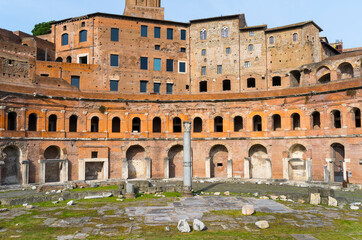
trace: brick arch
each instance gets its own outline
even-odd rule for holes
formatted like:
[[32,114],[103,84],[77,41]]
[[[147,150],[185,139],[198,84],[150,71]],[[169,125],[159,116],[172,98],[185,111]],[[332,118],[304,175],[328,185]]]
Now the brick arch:
[[183,145],[181,144],[174,144],[167,152],[167,156],[169,159],[169,177],[172,178],[182,178],[183,176]]
[[128,150],[132,147],[136,146],[140,146],[140,147],[144,148],[146,156],[145,154],[145,157],[150,157],[150,147],[148,146],[146,146],[142,144],[137,143],[139,144],[130,144],[127,146],[125,146],[121,148],[124,153],[124,158],[126,158],[126,154]]
[[337,76],[338,80],[342,80],[346,79],[353,78],[355,73],[355,70],[353,66],[353,63],[351,63],[347,61],[342,61],[344,62],[339,63],[335,71],[337,71]]
[[87,115],[87,120],[90,120],[94,117],[98,117],[100,121],[103,120],[107,119],[106,115],[101,113],[90,113],[88,114]]
[[54,146],[58,147],[60,150],[60,159],[66,159],[68,154],[67,151],[66,145],[64,143],[60,142],[49,142],[41,146],[40,151],[40,158],[45,160],[44,153],[49,147]]
[[22,181],[21,176],[21,170],[22,154],[21,149],[17,146],[12,144],[8,144],[8,145],[1,147],[0,156],[0,161],[3,161],[4,163],[0,169],[1,170],[1,174],[0,185],[6,185],[21,184]]
[[228,144],[222,141],[214,141],[216,142],[212,142],[212,144],[210,144],[206,150],[207,150],[206,153],[207,153],[209,157],[210,155],[210,151],[211,153],[212,148],[218,145],[222,145],[223,146],[227,149],[228,153],[228,159],[232,159],[232,147]]
[[120,119],[121,121],[125,121],[124,115],[120,113],[111,113],[109,114],[108,115],[108,119],[111,120],[115,117],[121,118]]

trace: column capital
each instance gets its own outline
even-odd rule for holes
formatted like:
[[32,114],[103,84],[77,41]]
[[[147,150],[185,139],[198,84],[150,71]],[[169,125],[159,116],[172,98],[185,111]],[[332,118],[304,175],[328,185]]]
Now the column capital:
[[192,126],[191,122],[187,121],[185,121],[184,123],[183,121],[183,126],[184,132],[191,132],[191,124]]

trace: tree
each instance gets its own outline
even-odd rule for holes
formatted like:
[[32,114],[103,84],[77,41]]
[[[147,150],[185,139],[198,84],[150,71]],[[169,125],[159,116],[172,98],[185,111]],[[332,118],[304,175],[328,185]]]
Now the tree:
[[53,20],[53,21],[39,23],[35,25],[33,30],[32,31],[33,36],[37,36],[47,34],[51,32],[51,24],[56,21]]

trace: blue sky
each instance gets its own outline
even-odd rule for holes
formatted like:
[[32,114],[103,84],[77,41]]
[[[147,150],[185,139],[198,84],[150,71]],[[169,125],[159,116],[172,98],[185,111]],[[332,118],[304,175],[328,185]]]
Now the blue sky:
[[[362,8],[362,0],[305,0],[162,0],[162,6],[165,7],[165,19],[170,20],[184,22],[194,19],[241,13],[245,13],[247,22],[249,26],[262,24],[268,24],[268,27],[275,27],[309,20],[313,20],[324,30],[320,36],[327,36],[330,42],[337,40],[343,40],[345,48],[362,47],[362,31],[358,30],[360,12]],[[14,31],[19,30],[30,33],[36,23],[52,20],[59,20],[83,15],[96,12],[102,12],[116,14],[123,14],[124,6],[124,0],[14,0],[0,0],[0,27]]]

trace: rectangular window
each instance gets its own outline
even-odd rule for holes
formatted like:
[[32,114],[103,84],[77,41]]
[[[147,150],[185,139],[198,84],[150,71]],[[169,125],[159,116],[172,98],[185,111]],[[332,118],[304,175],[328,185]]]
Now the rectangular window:
[[71,76],[71,85],[76,87],[79,88],[80,84],[80,76]]
[[140,81],[140,92],[143,93],[147,93],[147,85],[148,81]]
[[161,59],[157,58],[154,58],[154,71],[161,71]]
[[155,50],[160,50],[160,45],[155,45]]
[[119,65],[119,55],[111,54],[110,65],[113,67],[118,67]]
[[148,35],[148,26],[142,25],[141,28],[141,37],[147,37]]
[[249,31],[249,36],[252,37],[254,36],[254,31]]
[[202,49],[202,53],[201,51],[202,56],[205,56],[206,54],[206,49]]
[[86,30],[82,30],[81,32],[80,30],[79,37],[79,42],[87,42],[87,31]]
[[185,53],[186,52],[186,48],[183,48],[183,46],[180,50],[180,52]]
[[167,39],[172,40],[173,38],[173,29],[172,28],[168,28],[167,31]]
[[160,87],[161,83],[154,83],[154,93],[158,93],[156,94],[160,93]]
[[186,30],[181,30],[181,40],[186,40]]
[[186,63],[184,62],[179,62],[179,73],[186,73]]
[[226,49],[226,54],[231,54],[231,48],[229,47],[227,48]]
[[118,92],[118,88],[119,82],[118,80],[110,80],[110,91]]
[[91,158],[94,159],[94,158],[98,158],[98,152],[91,152]]
[[222,74],[222,65],[217,65],[217,74]]
[[155,27],[154,30],[154,38],[160,38],[161,36],[161,28],[159,27]]
[[166,90],[167,94],[173,94],[173,83],[167,83]]
[[118,42],[119,40],[119,29],[117,28],[111,28],[111,41]]
[[202,66],[201,71],[201,75],[205,76],[206,74],[206,66]]
[[62,43],[61,41],[62,45],[62,46],[67,45],[68,45],[68,41],[69,43],[68,38],[68,34],[63,34],[62,37]]
[[166,71],[171,72],[173,72],[174,62],[173,60],[169,59],[167,59]]
[[141,57],[140,61],[141,61],[140,65],[140,69],[145,70],[149,69],[148,68],[148,58],[146,57]]
[[245,69],[246,68],[250,68],[251,66],[250,61],[246,61],[244,64]]

